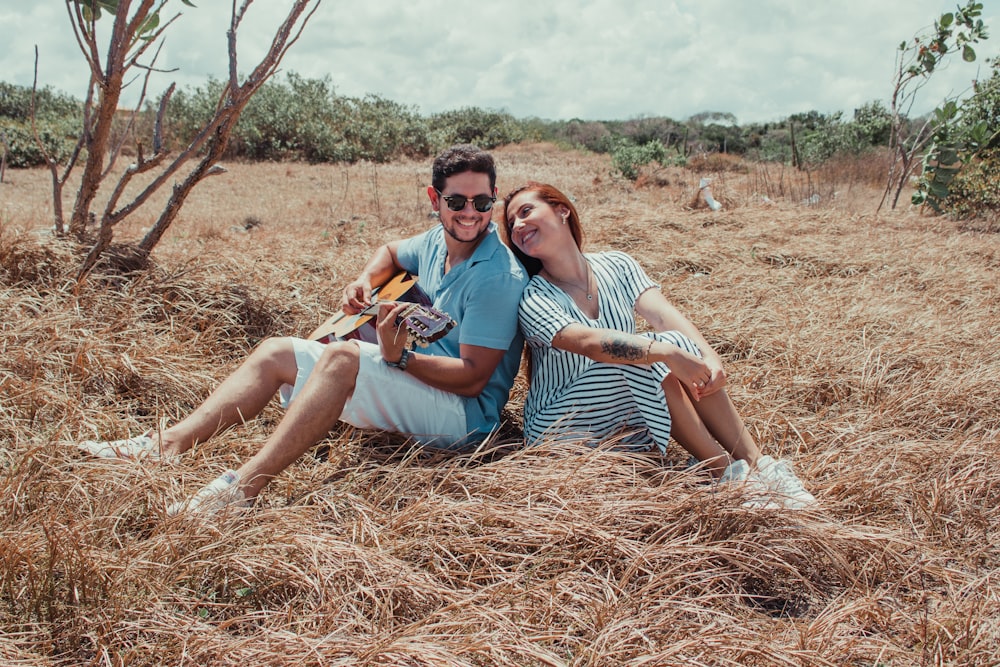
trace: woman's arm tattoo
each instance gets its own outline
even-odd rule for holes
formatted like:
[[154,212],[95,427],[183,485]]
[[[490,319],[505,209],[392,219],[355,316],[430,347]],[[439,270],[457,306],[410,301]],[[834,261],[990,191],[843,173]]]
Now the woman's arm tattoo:
[[602,351],[616,359],[629,362],[637,361],[644,358],[646,351],[646,347],[642,342],[627,334],[621,333],[611,333],[603,336],[600,343]]

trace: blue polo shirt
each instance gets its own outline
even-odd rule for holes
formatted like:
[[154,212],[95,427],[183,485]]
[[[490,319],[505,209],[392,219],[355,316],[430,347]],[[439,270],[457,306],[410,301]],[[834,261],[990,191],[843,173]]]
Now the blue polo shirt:
[[421,349],[421,353],[459,358],[460,343],[507,351],[479,397],[465,399],[466,418],[471,440],[481,440],[499,425],[500,413],[507,400],[520,364],[523,342],[518,326],[518,306],[522,292],[528,280],[525,271],[511,251],[499,240],[495,223],[490,222],[488,233],[477,246],[471,257],[445,273],[446,248],[443,228],[440,224],[421,234],[400,242],[397,253],[397,260],[402,268],[418,276],[418,284],[431,300],[434,307],[448,313],[457,324],[445,337]]

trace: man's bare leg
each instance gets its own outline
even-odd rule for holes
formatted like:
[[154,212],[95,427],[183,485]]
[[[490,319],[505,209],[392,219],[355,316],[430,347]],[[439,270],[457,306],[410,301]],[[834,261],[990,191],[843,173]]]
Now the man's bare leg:
[[[297,370],[293,347],[290,338],[269,338],[259,345],[235,372],[225,379],[197,409],[182,420],[159,433],[158,438],[163,454],[168,456],[184,453],[197,443],[206,441],[226,428],[256,417],[270,401],[283,384],[294,384]],[[153,439],[157,440],[157,434],[152,434]]]
[[262,448],[238,470],[242,490],[247,499],[256,497],[264,486],[328,434],[341,416],[346,402],[354,390],[360,366],[360,350],[353,342],[336,342],[328,345],[309,377],[270,437],[265,442]]

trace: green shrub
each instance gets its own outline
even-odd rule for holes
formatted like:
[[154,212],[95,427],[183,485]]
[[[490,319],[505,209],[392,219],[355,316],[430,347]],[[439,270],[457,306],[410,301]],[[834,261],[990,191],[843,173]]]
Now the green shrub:
[[402,154],[412,157],[422,157],[430,154],[430,141],[427,123],[414,111],[407,107],[375,95],[369,95],[362,98],[341,98],[337,100],[339,130],[354,151],[356,158],[381,163],[387,162]]
[[[430,154],[430,142],[427,124],[413,109],[374,95],[358,98],[337,96],[328,78],[310,80],[290,72],[284,81],[268,81],[249,102],[233,132],[227,152],[228,156],[256,160],[303,160],[313,163],[334,163],[367,160],[384,163],[402,155],[421,157]],[[188,142],[211,115],[223,88],[222,81],[210,80],[207,86],[176,93],[168,113],[172,135],[179,142]]]
[[1000,213],[1000,148],[994,148],[982,152],[962,169],[950,182],[950,192],[944,203],[944,211],[960,219],[978,217],[995,219]]
[[471,143],[487,150],[500,146],[519,142],[524,139],[525,133],[519,122],[509,113],[482,109],[477,107],[466,107],[460,109],[438,113],[431,116],[428,123],[432,151],[436,152],[456,143]]
[[[994,59],[991,63],[993,74],[986,82],[977,83],[971,96],[962,101],[950,100],[934,111],[932,140],[923,157],[922,169],[916,189],[910,200],[917,205],[927,205],[937,212],[950,211],[964,217],[984,208],[991,208],[986,204],[993,199],[993,186],[981,176],[995,172],[996,149],[1000,148],[1000,59]],[[974,171],[961,179],[967,169]]]
[[[35,91],[35,113],[36,119],[54,120],[68,118],[75,118],[80,119],[82,115],[82,104],[68,95],[54,91],[50,86]],[[21,86],[0,82],[0,118],[26,121],[30,120],[32,91],[30,87]]]
[[613,150],[611,154],[613,168],[628,180],[634,181],[638,178],[641,167],[653,162],[663,163],[666,159],[667,152],[663,144],[658,141],[652,141],[642,145],[636,145],[623,140]]
[[[37,145],[31,127],[32,88],[0,82],[0,133],[7,150],[7,166],[14,168],[32,167],[46,164],[44,155]],[[35,116],[38,135],[49,154],[61,163],[67,159],[75,147],[82,119],[82,105],[71,97],[46,87],[35,91]]]
[[[223,88],[223,84],[219,79],[210,78],[204,86],[188,89],[179,89],[173,94],[164,118],[165,138],[169,146],[175,149],[182,145],[187,145],[206,122],[211,118]],[[147,107],[148,111],[156,113],[155,108],[151,102]]]
[[[12,120],[0,118],[0,133],[7,150],[7,166],[14,168],[23,168],[45,165],[45,157],[35,141],[30,122]],[[74,133],[80,129],[72,120],[39,120],[36,124],[39,136],[48,153],[59,163],[65,163],[75,147],[77,139]]]

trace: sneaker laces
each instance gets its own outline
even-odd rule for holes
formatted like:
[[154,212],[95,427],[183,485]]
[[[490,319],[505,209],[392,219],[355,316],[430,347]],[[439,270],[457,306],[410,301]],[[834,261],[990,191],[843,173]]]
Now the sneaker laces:
[[208,516],[213,516],[231,507],[240,509],[249,507],[250,502],[246,497],[239,484],[241,476],[234,470],[228,470],[212,482],[204,487],[189,499],[171,504],[167,509],[168,516],[175,516],[183,512],[190,512]]
[[718,484],[727,484],[739,489],[744,496],[743,506],[749,508],[773,509],[781,506],[772,501],[770,487],[755,473],[750,470],[749,465],[746,461],[739,459],[731,462],[718,480]]
[[758,474],[764,483],[775,493],[784,497],[786,506],[800,508],[817,504],[815,497],[804,487],[801,481],[794,473],[791,467],[787,462],[775,459],[770,456],[762,456],[758,462]]

